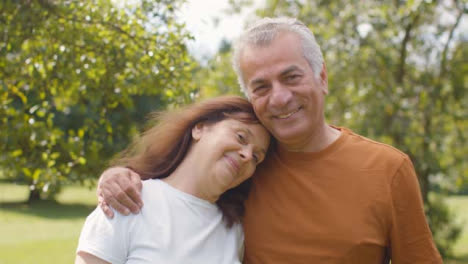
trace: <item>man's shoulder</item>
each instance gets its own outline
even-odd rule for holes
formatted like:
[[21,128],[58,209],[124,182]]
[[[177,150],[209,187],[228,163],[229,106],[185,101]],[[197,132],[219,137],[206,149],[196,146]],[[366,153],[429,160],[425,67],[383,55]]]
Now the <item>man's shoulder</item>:
[[409,157],[405,153],[393,146],[389,144],[385,143],[363,136],[345,128],[342,128],[344,132],[348,135],[349,139],[348,143],[353,147],[357,147],[361,148],[365,150],[367,149],[370,151],[378,152],[387,156],[402,159]]
[[392,171],[398,169],[405,160],[409,160],[408,155],[396,148],[388,144],[377,141],[355,133],[348,129],[343,129],[343,131],[348,138],[343,147],[343,152],[346,152],[350,156],[356,156],[355,158],[360,159],[360,161],[365,167],[379,169],[379,168]]

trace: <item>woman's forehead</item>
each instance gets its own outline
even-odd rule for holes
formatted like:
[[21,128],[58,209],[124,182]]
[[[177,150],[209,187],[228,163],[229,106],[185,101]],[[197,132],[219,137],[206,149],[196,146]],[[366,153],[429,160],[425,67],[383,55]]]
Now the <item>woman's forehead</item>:
[[230,126],[234,128],[245,129],[251,130],[256,127],[264,127],[259,124],[260,123],[248,122],[239,120],[231,118],[229,118],[222,121],[225,121]]
[[[228,119],[232,121],[230,122],[229,122],[231,127],[235,129],[242,130],[243,130],[249,134],[249,136],[253,137],[259,140],[263,139],[264,137],[267,141],[268,140],[270,139],[270,135],[264,126],[259,123],[255,123],[245,122],[238,120],[232,119]],[[268,142],[265,143],[268,144]]]

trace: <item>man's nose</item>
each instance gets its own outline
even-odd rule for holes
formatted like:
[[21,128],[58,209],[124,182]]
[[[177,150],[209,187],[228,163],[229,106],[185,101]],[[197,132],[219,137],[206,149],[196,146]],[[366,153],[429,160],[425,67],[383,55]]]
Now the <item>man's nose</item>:
[[282,84],[278,82],[272,83],[272,87],[270,99],[270,105],[278,107],[282,107],[288,104],[292,97],[292,93],[290,89]]

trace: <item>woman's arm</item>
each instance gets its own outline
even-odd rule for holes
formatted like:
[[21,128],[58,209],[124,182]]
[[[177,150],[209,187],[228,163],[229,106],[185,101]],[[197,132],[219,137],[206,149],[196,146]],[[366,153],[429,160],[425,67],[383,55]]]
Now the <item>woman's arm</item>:
[[104,260],[86,252],[80,251],[76,254],[75,264],[111,264],[111,263]]
[[[77,252],[77,261],[84,256],[88,255],[94,257],[94,261],[99,258],[108,262],[97,262],[93,261],[84,263],[123,263],[125,262],[130,251],[129,240],[129,235],[132,231],[132,228],[136,219],[135,216],[123,216],[117,213],[113,219],[108,219],[99,208],[96,208],[86,219],[81,232],[76,252]],[[89,258],[85,258],[84,260],[89,260]]]

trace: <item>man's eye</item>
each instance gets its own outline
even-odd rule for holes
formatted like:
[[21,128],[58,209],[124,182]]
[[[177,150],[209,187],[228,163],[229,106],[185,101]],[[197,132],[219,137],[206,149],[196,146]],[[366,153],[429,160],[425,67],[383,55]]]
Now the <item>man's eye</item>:
[[255,92],[259,92],[263,90],[268,86],[266,85],[262,85],[255,87],[253,91]]
[[296,74],[294,75],[290,75],[285,78],[289,81],[293,81],[299,78],[301,76]]

